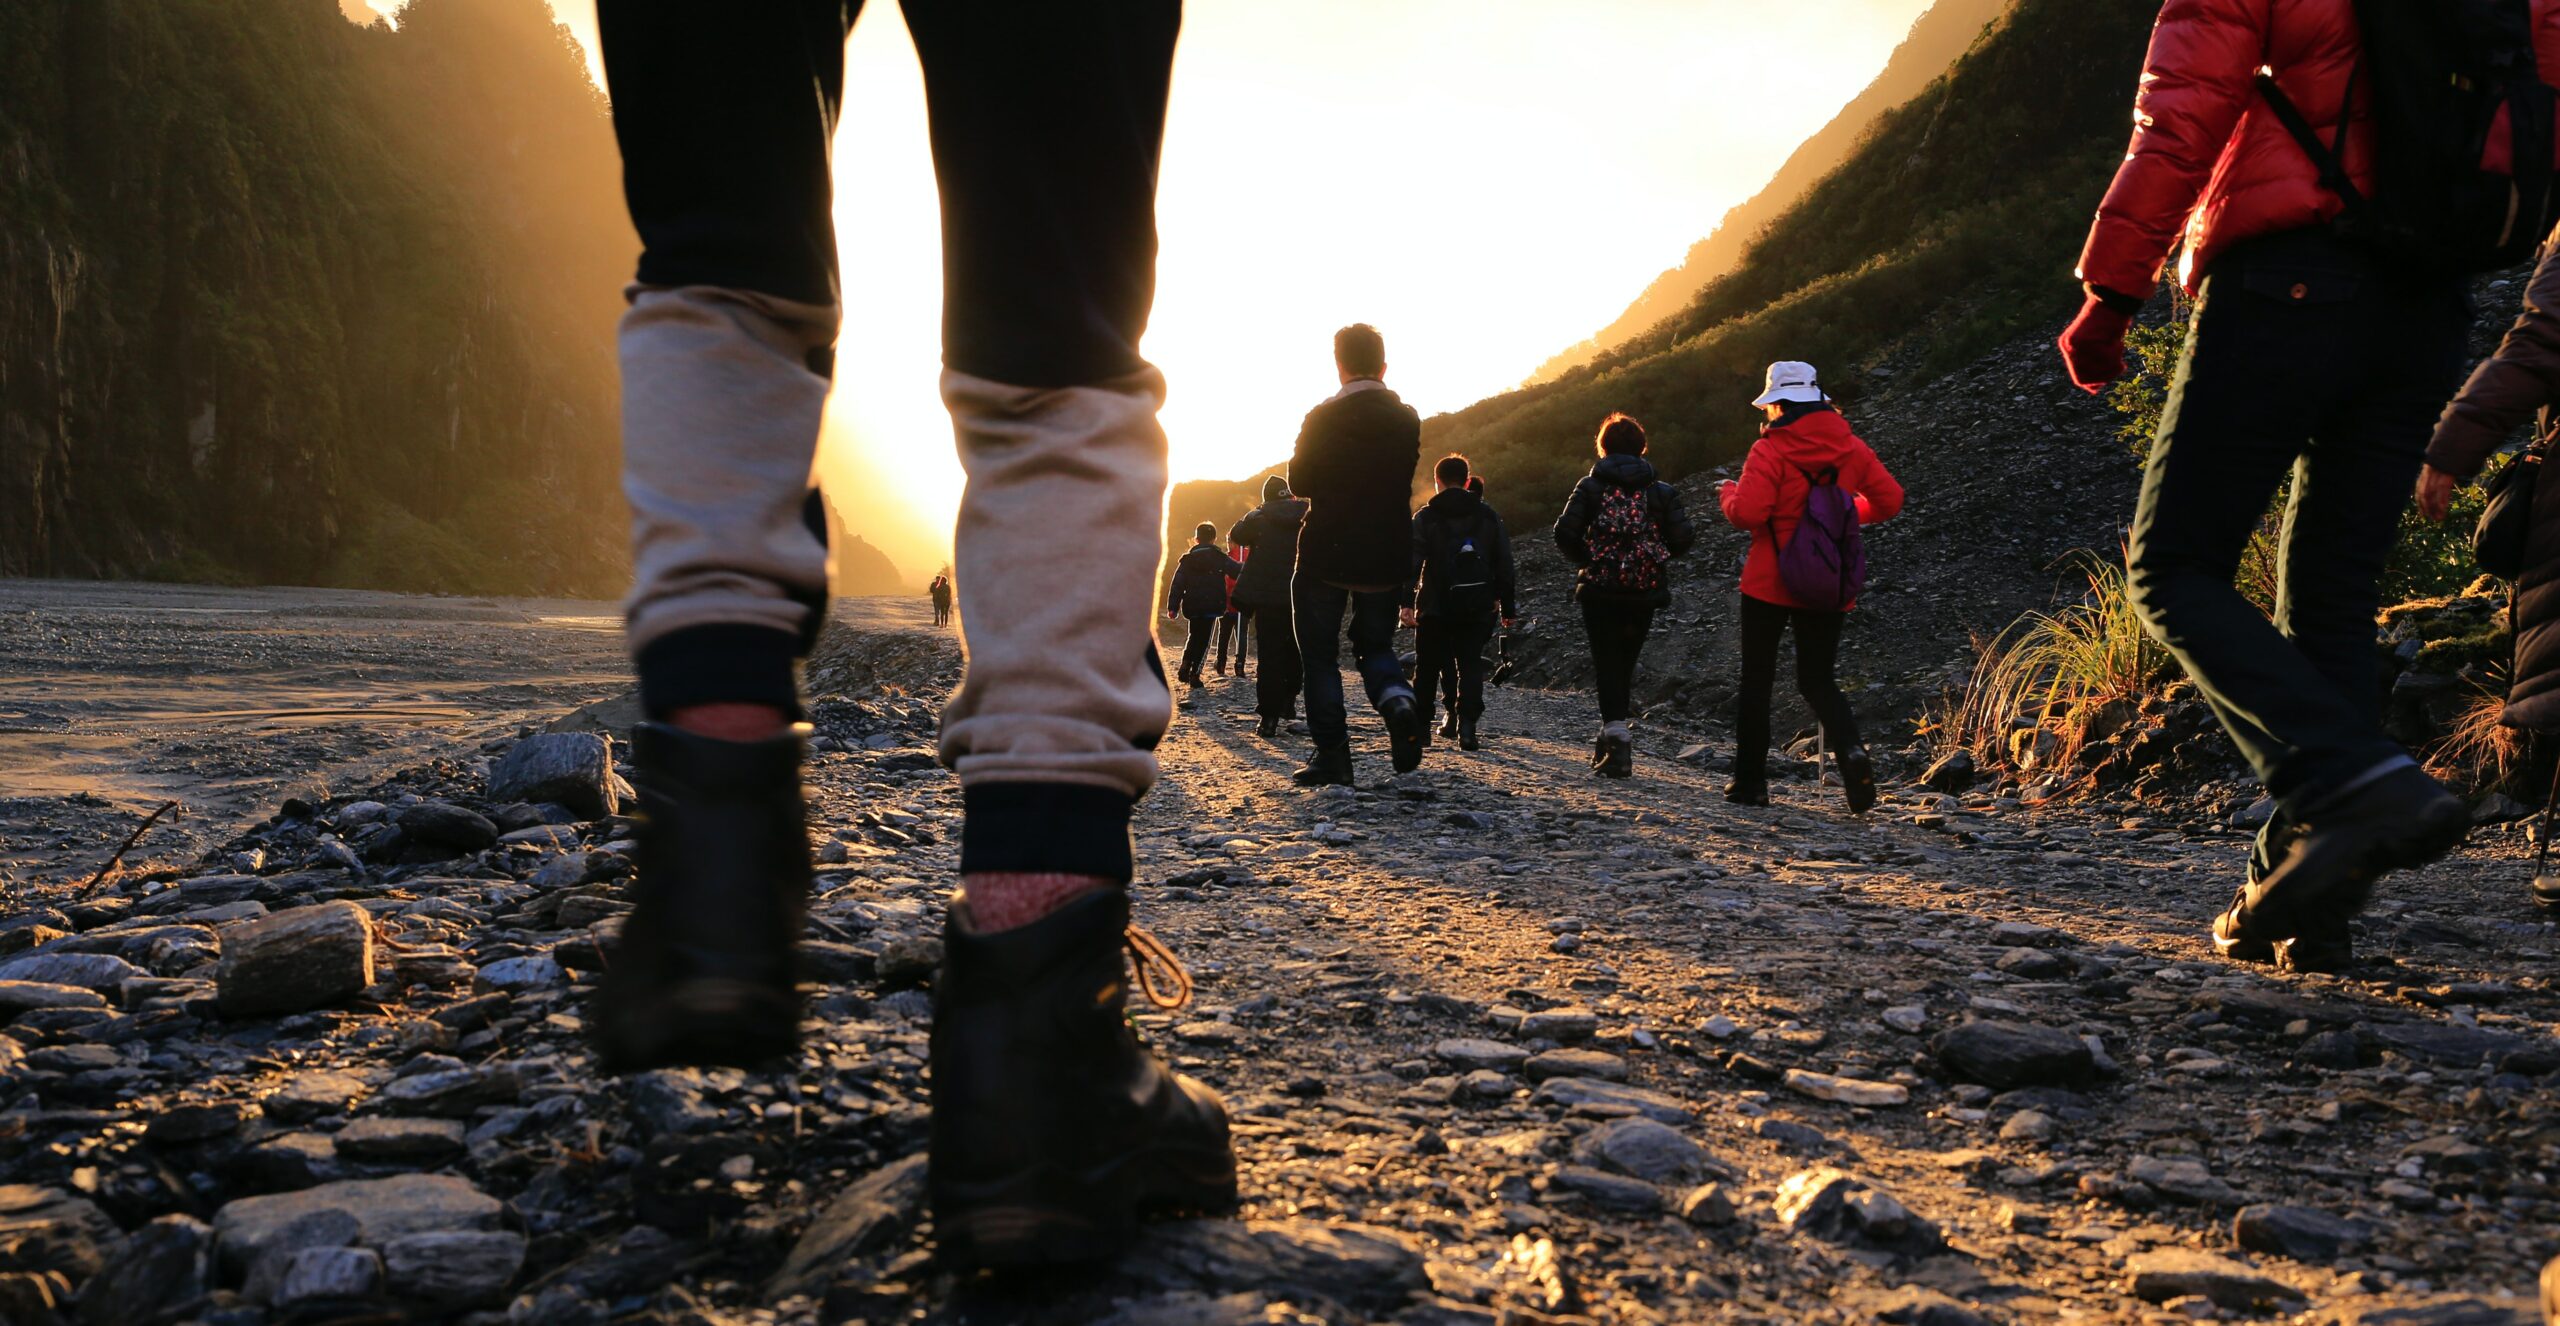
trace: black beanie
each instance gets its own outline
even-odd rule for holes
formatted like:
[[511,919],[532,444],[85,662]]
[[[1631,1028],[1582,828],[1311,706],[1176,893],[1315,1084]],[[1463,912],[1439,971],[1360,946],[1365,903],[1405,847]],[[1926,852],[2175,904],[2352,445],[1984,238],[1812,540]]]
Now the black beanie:
[[1275,474],[1266,478],[1262,491],[1263,501],[1270,502],[1287,498],[1292,494],[1285,477]]

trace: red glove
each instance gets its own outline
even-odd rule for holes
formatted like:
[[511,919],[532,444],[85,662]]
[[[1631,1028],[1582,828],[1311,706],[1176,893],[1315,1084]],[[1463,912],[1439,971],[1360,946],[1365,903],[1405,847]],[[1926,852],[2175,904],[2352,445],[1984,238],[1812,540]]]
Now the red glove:
[[2125,373],[2124,339],[2133,317],[2131,312],[2118,311],[2095,294],[2090,295],[2081,311],[2057,342],[2072,381],[2085,391],[2097,394]]

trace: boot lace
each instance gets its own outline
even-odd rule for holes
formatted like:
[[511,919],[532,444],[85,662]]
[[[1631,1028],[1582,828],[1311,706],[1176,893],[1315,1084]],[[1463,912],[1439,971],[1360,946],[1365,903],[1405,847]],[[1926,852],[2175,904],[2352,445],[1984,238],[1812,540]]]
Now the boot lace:
[[1187,969],[1167,944],[1139,925],[1127,926],[1124,942],[1140,992],[1150,1005],[1168,1011],[1180,1008],[1189,1001],[1193,992],[1193,981]]

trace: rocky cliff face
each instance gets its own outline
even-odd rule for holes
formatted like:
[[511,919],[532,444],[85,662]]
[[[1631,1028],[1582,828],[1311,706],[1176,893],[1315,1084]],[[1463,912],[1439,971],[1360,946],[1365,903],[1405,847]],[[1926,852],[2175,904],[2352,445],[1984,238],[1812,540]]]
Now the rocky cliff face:
[[620,212],[616,160],[604,103],[541,0],[412,0],[397,28],[350,24],[332,0],[156,0],[152,3],[32,3],[0,9],[0,309],[0,574],[252,580],[470,592],[612,592],[621,576],[624,513],[613,486],[618,415],[610,332],[635,246]]

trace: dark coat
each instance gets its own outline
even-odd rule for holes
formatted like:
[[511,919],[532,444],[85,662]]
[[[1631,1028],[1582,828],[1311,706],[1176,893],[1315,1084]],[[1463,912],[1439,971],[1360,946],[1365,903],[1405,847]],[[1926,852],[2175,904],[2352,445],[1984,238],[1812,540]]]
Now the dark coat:
[[[2426,455],[2430,466],[2465,481],[2478,475],[2490,459],[2538,411],[2560,403],[2560,245],[2547,243],[2525,293],[2522,311],[2494,355],[2479,366],[2443,413]],[[2512,588],[2511,612],[2514,652],[2504,723],[2540,731],[2560,731],[2560,473],[2546,460],[2536,481],[2525,563]]]
[[1409,503],[1420,455],[1420,421],[1417,413],[1382,385],[1357,383],[1309,412],[1297,438],[1287,479],[1292,491],[1311,506],[1300,531],[1298,571],[1321,581],[1345,587],[1388,587],[1406,583],[1409,572]]
[[1228,611],[1227,577],[1241,575],[1245,568],[1211,544],[1194,544],[1178,562],[1168,593],[1167,610],[1193,618],[1221,616]]
[[1462,488],[1441,491],[1413,516],[1411,524],[1411,555],[1414,580],[1419,584],[1414,603],[1421,617],[1437,617],[1450,614],[1450,572],[1465,540],[1474,539],[1485,554],[1492,602],[1498,604],[1501,618],[1516,617],[1516,577],[1512,546],[1501,516],[1478,495]]
[[[1653,464],[1638,455],[1607,455],[1577,484],[1555,526],[1554,535],[1560,551],[1572,565],[1586,568],[1592,559],[1587,537],[1598,515],[1602,490],[1613,487],[1642,491],[1669,553],[1675,557],[1685,554],[1695,543],[1696,531],[1675,488],[1659,479]],[[1575,593],[1576,599],[1616,598],[1660,608],[1670,605],[1668,582],[1662,589],[1631,597],[1587,584],[1587,574],[1577,574]]]
[[1291,583],[1296,564],[1300,532],[1310,505],[1302,498],[1289,497],[1263,503],[1236,523],[1230,532],[1230,544],[1252,550],[1233,595],[1238,605],[1258,610],[1284,608],[1290,603]]

